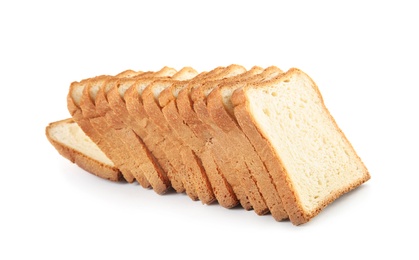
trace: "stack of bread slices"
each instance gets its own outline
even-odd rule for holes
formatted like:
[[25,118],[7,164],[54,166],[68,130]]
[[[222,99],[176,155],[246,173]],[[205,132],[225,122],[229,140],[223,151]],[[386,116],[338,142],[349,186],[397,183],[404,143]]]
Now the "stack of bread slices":
[[295,225],[303,224],[313,218],[325,207],[343,194],[359,186],[370,178],[369,172],[325,106],[318,88],[311,78],[299,69],[293,68],[285,72],[274,66],[263,68],[255,66],[247,70],[242,66],[234,64],[224,67],[217,67],[210,71],[199,73],[191,67],[185,67],[178,71],[167,66],[156,72],[145,72],[128,70],[113,76],[103,75],[71,83],[67,99],[67,105],[72,118],[50,123],[46,129],[47,138],[60,154],[86,170],[100,177],[115,181],[138,182],[142,187],[152,189],[160,195],[170,190],[186,194],[193,200],[198,200],[205,204],[217,203],[226,208],[240,206],[259,215],[270,214],[277,221],[288,219]]

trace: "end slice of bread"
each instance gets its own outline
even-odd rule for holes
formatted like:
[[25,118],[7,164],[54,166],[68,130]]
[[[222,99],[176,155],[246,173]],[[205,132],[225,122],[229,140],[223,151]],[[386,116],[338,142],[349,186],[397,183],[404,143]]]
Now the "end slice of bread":
[[297,225],[307,222],[315,216],[324,208],[343,194],[357,187],[368,180],[370,176],[367,169],[327,109],[318,88],[312,79],[299,69],[290,69],[288,72],[270,81],[257,84],[251,84],[234,92],[232,98],[235,115],[241,127],[264,161],[274,181],[290,219],[293,224]]
[[49,141],[60,154],[67,159],[76,164],[81,168],[99,177],[113,181],[119,181],[123,180],[121,173],[115,165],[83,131],[73,119],[66,119],[50,123],[46,128],[46,136]]

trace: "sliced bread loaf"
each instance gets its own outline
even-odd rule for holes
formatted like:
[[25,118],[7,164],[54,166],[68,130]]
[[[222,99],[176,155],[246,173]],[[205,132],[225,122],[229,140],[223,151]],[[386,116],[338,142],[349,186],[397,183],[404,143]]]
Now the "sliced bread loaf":
[[251,84],[235,91],[232,97],[232,101],[235,107],[234,112],[240,126],[259,154],[271,175],[286,210],[292,223],[298,225],[307,222],[338,197],[360,185],[370,178],[368,171],[343,133],[327,109],[318,88],[311,78],[300,70],[291,68],[288,72],[270,81],[257,84]]

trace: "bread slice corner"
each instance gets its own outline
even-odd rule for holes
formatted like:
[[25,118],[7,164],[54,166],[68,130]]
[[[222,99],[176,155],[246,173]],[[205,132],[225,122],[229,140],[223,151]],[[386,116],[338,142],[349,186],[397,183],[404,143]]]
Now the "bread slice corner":
[[114,164],[80,128],[76,122],[72,119],[66,119],[49,123],[45,130],[46,136],[49,141],[58,152],[64,157],[77,165],[86,171],[104,179],[115,181],[119,181],[123,180],[122,174]]

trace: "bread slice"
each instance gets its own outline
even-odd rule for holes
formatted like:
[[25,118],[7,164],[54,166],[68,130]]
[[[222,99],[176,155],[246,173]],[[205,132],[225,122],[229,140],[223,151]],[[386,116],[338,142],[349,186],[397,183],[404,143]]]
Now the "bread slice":
[[[124,126],[119,127],[132,129],[145,144],[160,164],[167,175],[174,189],[178,192],[183,192],[185,190],[180,180],[178,180],[179,165],[181,161],[178,153],[170,155],[168,150],[177,148],[166,142],[167,138],[159,132],[159,130],[146,114],[142,102],[141,94],[144,88],[159,78],[155,77],[148,77],[139,79],[125,80],[117,87],[115,87],[108,92],[107,96],[110,106],[115,112],[114,120],[119,120],[123,122]],[[197,72],[191,68],[183,68],[171,77],[174,79],[182,79],[195,76]],[[191,193],[187,193],[194,201],[198,198]],[[132,142],[128,140],[126,142]]]
[[[155,158],[150,152],[140,139],[138,139],[132,130],[125,128],[120,128],[116,124],[116,120],[112,121],[112,118],[115,118],[114,112],[110,107],[107,98],[107,94],[110,89],[119,84],[119,79],[115,77],[106,81],[102,86],[97,89],[90,88],[86,89],[85,94],[86,97],[94,98],[95,103],[94,108],[97,116],[88,118],[92,125],[101,135],[113,145],[114,149],[118,149],[119,158],[110,158],[118,165],[123,165],[131,170],[135,176],[145,176],[151,187],[156,193],[161,194],[165,193],[170,187],[170,182]],[[164,76],[172,76],[176,71],[170,68],[163,68],[161,71],[152,75],[161,74]],[[82,101],[82,110],[89,107],[84,106]],[[110,152],[107,150],[102,150],[106,153]]]
[[209,149],[214,157],[220,172],[224,178],[228,181],[241,204],[244,209],[254,209],[257,214],[261,215],[265,214],[269,211],[254,181],[250,178],[245,178],[241,171],[248,171],[247,167],[242,161],[238,161],[236,148],[236,144],[229,141],[231,140],[221,140],[219,137],[219,132],[207,109],[207,97],[210,92],[220,84],[226,84],[229,82],[244,82],[263,71],[262,67],[255,66],[248,71],[230,78],[208,81],[200,86],[195,88],[191,92],[191,98],[193,109],[197,117],[200,121],[196,121],[194,126],[197,137],[203,140],[206,144],[205,149]]
[[157,127],[153,122],[149,120],[148,116],[144,109],[142,101],[141,95],[145,88],[158,78],[155,77],[139,79],[131,86],[127,89],[125,93],[121,93],[125,102],[126,108],[130,117],[135,119],[129,121],[129,127],[144,141],[147,146],[160,161],[168,175],[172,186],[176,192],[181,193],[186,191],[181,180],[177,176],[178,169],[174,168],[171,164],[164,148],[162,144],[166,137],[159,134]]
[[[192,132],[192,134],[187,138],[183,138],[183,141],[191,147],[191,148],[200,159],[210,182],[217,200],[222,207],[230,208],[236,206],[239,202],[234,191],[231,186],[220,171],[221,170],[210,150],[206,148],[207,144],[206,140],[201,137],[201,131],[202,129],[200,121],[193,109],[193,105],[191,102],[190,94],[193,89],[198,87],[209,80],[217,80],[232,77],[247,71],[244,67],[233,64],[228,67],[217,75],[209,79],[199,82],[195,82],[192,84],[188,84],[187,87],[181,90],[176,100],[177,107],[179,114],[183,121]],[[178,135],[184,136],[184,134],[176,131]],[[241,205],[246,206],[246,202]]]
[[114,119],[115,117],[112,109],[111,109],[107,100],[107,90],[119,84],[119,79],[109,79],[98,91],[95,100],[95,108],[98,116],[90,119],[93,127],[107,140],[112,143],[113,147],[118,150],[120,156],[118,161],[114,160],[119,165],[124,165],[133,171],[134,176],[144,176],[154,191],[159,194],[165,193],[170,187],[169,181],[156,160],[150,153],[146,146],[137,137],[134,132],[129,129],[121,127],[121,123]]
[[124,147],[121,145],[116,145],[111,131],[107,131],[110,127],[96,109],[96,96],[98,92],[105,84],[109,84],[109,81],[115,81],[116,77],[107,77],[104,79],[91,79],[88,84],[84,87],[80,101],[81,118],[73,116],[75,120],[83,130],[115,164],[120,170],[124,177],[130,183],[136,180],[143,188],[151,188],[150,183],[146,177],[144,172],[137,168],[132,168],[131,165],[124,163],[126,159],[124,152]]
[[180,91],[190,84],[194,84],[194,82],[201,81],[218,74],[226,68],[222,67],[217,67],[213,71],[201,73],[192,80],[188,81],[180,81],[172,83],[171,85],[163,90],[158,97],[158,103],[164,118],[160,118],[160,120],[154,120],[155,122],[166,134],[171,136],[170,138],[179,140],[179,147],[177,147],[178,151],[181,156],[184,163],[184,173],[194,184],[197,195],[200,201],[204,204],[212,204],[216,199],[212,187],[204,168],[203,163],[199,157],[184,140],[194,135],[191,129],[184,123],[177,110],[176,101]]
[[359,186],[370,178],[368,171],[355,151],[327,109],[318,88],[311,78],[300,70],[294,68],[279,77],[267,82],[256,84],[251,84],[234,92],[232,98],[235,115],[242,129],[262,158],[272,177],[282,201],[292,223],[298,225],[306,222],[318,214],[321,210],[343,194]]
[[[89,119],[84,116],[81,107],[84,89],[91,85],[92,81],[98,86],[104,83],[107,79],[112,76],[103,75],[90,79],[86,79],[79,82],[75,82],[71,83],[68,94],[67,99],[67,106],[70,113],[73,119],[93,142],[97,144],[102,151],[107,150],[109,151],[107,155],[110,158],[115,158],[119,157],[117,149],[113,149],[111,144],[106,140],[103,139],[100,133],[98,133],[91,123]],[[126,181],[130,183],[134,181],[135,179],[129,168],[122,165],[121,166],[117,166],[120,170],[123,177]],[[143,187],[149,187],[148,181],[143,177],[139,182]],[[91,116],[95,116],[96,114],[94,109],[89,110],[85,110],[84,113],[90,113]],[[91,99],[87,99],[83,102],[93,102]],[[94,104],[91,105],[94,107]]]
[[113,181],[119,181],[123,179],[120,171],[116,168],[114,164],[82,130],[72,118],[58,121],[52,122],[46,127],[46,136],[49,141],[60,154],[67,159],[76,164],[81,168],[99,177]]
[[185,158],[178,152],[181,150],[182,142],[173,134],[162,113],[159,105],[157,99],[161,92],[175,83],[181,81],[187,81],[191,79],[191,76],[195,77],[198,73],[190,68],[185,67],[176,74],[170,79],[166,79],[156,80],[146,87],[141,94],[142,105],[150,123],[156,126],[152,132],[149,132],[149,135],[155,135],[155,134],[165,137],[159,144],[166,153],[168,159],[173,167],[176,171],[174,177],[178,179],[182,184],[188,196],[197,201],[199,198],[193,179],[192,173],[188,165],[196,163],[195,161],[184,160]]
[[233,106],[231,102],[231,95],[237,89],[246,85],[245,83],[266,81],[283,73],[279,68],[272,66],[267,68],[261,73],[250,78],[243,82],[237,82],[221,84],[211,91],[206,100],[208,111],[215,124],[211,126],[216,130],[218,139],[227,147],[232,147],[228,152],[228,156],[235,159],[231,160],[236,163],[235,165],[237,178],[242,181],[248,193],[248,196],[252,196],[250,186],[253,179],[258,190],[262,196],[272,216],[279,221],[289,217],[283,206],[282,202],[269,174],[261,159],[241,129],[237,122],[233,112]]
[[[73,118],[81,128],[99,147],[102,151],[106,151],[107,156],[112,159],[114,163],[122,160],[123,152],[120,151],[120,146],[113,147],[115,146],[105,138],[103,138],[101,133],[96,130],[92,125],[89,118],[93,118],[98,117],[95,107],[94,101],[98,90],[108,80],[115,77],[108,75],[103,75],[83,80],[79,82],[73,82],[70,86],[69,93],[67,97],[67,103],[68,109]],[[132,172],[132,169],[126,165],[116,163],[124,178],[128,182],[132,182],[136,179],[144,188],[149,188],[150,184],[142,172],[137,172],[135,178]],[[118,74],[117,77],[126,77],[141,74],[141,72],[124,71]],[[82,94],[86,91],[85,95]],[[148,75],[150,72],[146,72]],[[82,105],[84,109],[82,110]]]
[[[135,118],[130,115],[126,107],[125,100],[121,97],[120,92],[125,92],[130,87],[140,80],[153,80],[154,78],[151,74],[149,77],[133,78],[125,78],[120,80],[119,83],[114,85],[107,94],[107,98],[109,106],[112,110],[106,118],[108,122],[116,131],[129,133],[128,135],[124,135],[123,141],[130,146],[134,145],[150,151],[151,155],[155,158],[162,170],[162,172],[159,171],[155,172],[159,175],[151,174],[150,178],[154,178],[155,187],[158,187],[155,185],[164,185],[163,188],[168,185],[172,185],[168,173],[172,170],[168,164],[164,151],[156,149],[156,145],[160,140],[150,141],[146,135],[146,127],[142,125],[142,118]],[[143,165],[144,158],[139,157],[134,151],[134,153],[130,160],[137,165]],[[136,128],[131,126],[133,125],[140,125]]]

